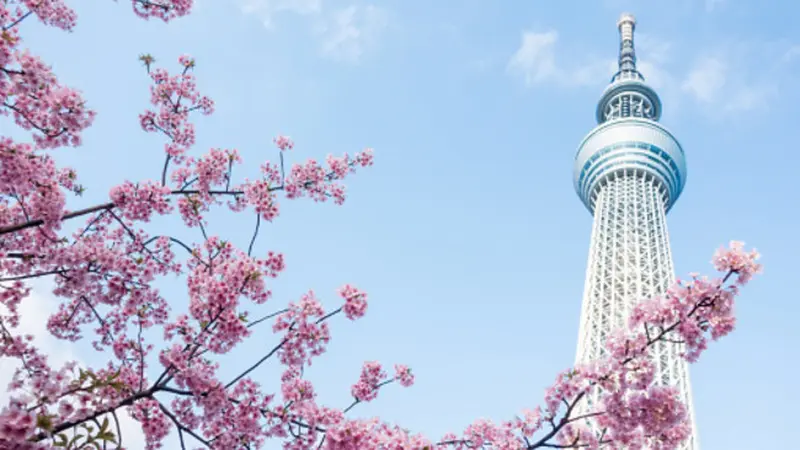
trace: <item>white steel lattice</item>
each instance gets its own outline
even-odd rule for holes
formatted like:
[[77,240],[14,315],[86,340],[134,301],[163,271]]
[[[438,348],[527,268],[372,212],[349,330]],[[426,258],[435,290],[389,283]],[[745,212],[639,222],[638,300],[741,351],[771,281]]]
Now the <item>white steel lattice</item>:
[[[604,342],[611,332],[625,326],[630,311],[637,301],[664,293],[675,279],[666,223],[665,193],[661,181],[645,171],[628,169],[610,175],[606,182],[599,188],[594,201],[594,218],[581,316],[576,363],[580,364],[599,359],[605,356]],[[685,450],[698,450],[687,362],[679,356],[680,348],[674,344],[663,344],[653,349],[653,356],[656,362],[656,383],[678,387],[689,412],[693,435],[680,449]],[[579,414],[597,401],[597,395],[580,405]]]

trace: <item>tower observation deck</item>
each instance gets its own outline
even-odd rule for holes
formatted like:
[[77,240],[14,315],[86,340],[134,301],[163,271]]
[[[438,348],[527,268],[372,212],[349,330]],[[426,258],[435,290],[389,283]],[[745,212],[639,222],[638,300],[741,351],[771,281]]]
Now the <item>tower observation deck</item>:
[[[687,172],[684,151],[675,137],[660,123],[662,104],[655,90],[646,84],[644,76],[637,70],[634,43],[635,17],[624,13],[617,23],[620,35],[618,70],[601,96],[596,109],[597,126],[585,137],[579,146],[574,165],[574,185],[579,198],[594,217],[580,322],[576,364],[586,363],[605,357],[604,342],[613,331],[626,326],[627,318],[634,305],[643,299],[663,294],[675,279],[665,215],[678,199],[685,185]],[[692,436],[683,444],[682,450],[698,450],[688,366],[676,344],[659,344],[652,350],[657,373],[654,382],[678,388],[688,409],[692,426]],[[585,409],[599,400],[596,394],[579,407]]]

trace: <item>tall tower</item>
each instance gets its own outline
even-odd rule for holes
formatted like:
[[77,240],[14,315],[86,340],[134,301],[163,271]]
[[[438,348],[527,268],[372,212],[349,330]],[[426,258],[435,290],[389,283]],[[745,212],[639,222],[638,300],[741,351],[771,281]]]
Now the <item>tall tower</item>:
[[[662,107],[659,97],[637,70],[634,43],[635,17],[623,13],[618,23],[620,37],[619,68],[598,103],[596,111],[597,126],[587,135],[579,146],[574,165],[574,186],[581,200],[594,216],[580,324],[576,362],[580,364],[601,358],[605,355],[604,344],[607,336],[614,330],[625,326],[630,311],[637,301],[664,293],[675,279],[665,215],[680,196],[686,180],[686,163],[683,149],[674,136],[659,123]],[[694,450],[698,449],[687,362],[681,358],[675,344],[658,346],[653,349],[657,369],[656,382],[677,387],[681,391],[690,415],[692,435],[682,449]]]

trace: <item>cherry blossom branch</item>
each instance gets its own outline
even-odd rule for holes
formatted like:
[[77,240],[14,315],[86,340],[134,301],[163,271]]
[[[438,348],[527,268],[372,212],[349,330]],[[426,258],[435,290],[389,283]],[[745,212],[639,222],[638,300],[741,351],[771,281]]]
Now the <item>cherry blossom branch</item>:
[[576,396],[576,398],[571,402],[569,402],[566,412],[558,424],[555,424],[552,418],[549,420],[552,430],[546,434],[536,442],[528,447],[529,450],[544,447],[550,439],[556,436],[559,431],[574,420],[570,420],[570,416],[573,410],[581,399],[585,396],[585,391]]
[[261,216],[260,214],[256,214],[256,223],[252,238],[251,239],[248,249],[247,256],[251,256],[254,245],[258,234],[261,221]]
[[[108,202],[65,214],[61,218],[62,221],[101,211],[108,210],[115,206],[113,202]],[[0,227],[0,235],[11,233],[23,230],[28,228],[40,226],[44,224],[44,219],[34,219],[15,225]]]
[[257,325],[262,322],[275,317],[288,311],[286,308],[279,311],[263,316],[260,318],[255,320],[248,323],[247,328],[251,328]]
[[[353,402],[343,410],[343,413],[347,413],[357,405],[364,402],[356,397]],[[382,382],[373,387],[376,392],[384,386],[396,381],[396,378],[392,378]]]
[[[645,327],[646,337],[641,347],[631,347],[631,341],[625,341],[623,358],[619,361],[620,367],[629,366],[631,362],[647,356],[646,350],[657,343],[665,340],[669,333],[675,330],[684,322],[693,318],[703,309],[711,309],[718,308],[717,303],[722,300],[722,295],[729,287],[725,285],[733,274],[740,274],[739,282],[743,284],[749,276],[749,271],[758,271],[760,266],[751,263],[741,263],[741,267],[734,265],[727,270],[721,281],[715,284],[711,290],[692,300],[683,314],[671,322],[669,326],[661,325],[654,337],[650,332],[651,328],[647,322],[642,322]],[[609,381],[615,372],[609,371],[604,375],[600,375],[590,380],[585,388],[576,387],[580,392],[569,402],[566,397],[561,397],[560,401],[566,406],[566,410],[557,422],[553,416],[546,419],[550,424],[551,430],[534,443],[530,443],[525,436],[526,449],[545,448],[562,448],[591,447],[590,443],[581,442],[579,434],[571,443],[559,444],[550,441],[569,425],[587,419],[603,416],[607,411],[596,411],[574,417],[572,415],[577,404],[584,399],[589,391],[602,382]],[[440,441],[438,445],[471,445],[469,439],[450,439]],[[597,444],[611,443],[605,437],[607,429],[604,428]],[[691,295],[692,284],[687,289],[687,296]],[[738,248],[732,244],[733,249]]]
[[[221,316],[225,309],[220,309],[214,317],[204,326],[202,326],[200,331],[191,344],[187,344],[182,351],[185,351],[193,347],[192,351],[187,359],[190,360],[201,345],[198,341],[209,329],[214,323]],[[168,384],[171,380],[173,375],[170,374],[171,369],[173,369],[175,365],[170,364],[157,379],[153,386],[153,387],[157,387]]]
[[[282,310],[266,315],[254,321],[247,324],[247,328],[252,328],[266,320],[270,319],[287,312],[289,309],[282,309]],[[208,349],[204,349],[195,355],[198,357],[205,355],[209,351]]]
[[0,279],[0,282],[8,282],[19,281],[27,279],[36,278],[50,275],[61,274],[66,271],[62,269],[57,269],[43,272],[39,272],[31,274],[8,277]]
[[255,363],[232,380],[224,385],[224,388],[227,389],[256,369],[268,359],[271,357],[286,344],[290,340],[287,338],[285,338],[269,352]]
[[[213,446],[211,442],[203,438],[189,428],[181,424],[172,412],[167,409],[161,402],[157,402],[159,408],[175,425],[179,432],[182,430],[206,446],[206,447],[210,448]],[[185,447],[182,434],[181,433],[180,438],[181,443],[183,450]]]
[[89,415],[88,417],[76,420],[68,421],[55,426],[47,433],[41,432],[33,436],[31,440],[35,442],[39,442],[50,437],[58,434],[64,431],[75,427],[83,423],[106,414],[109,414],[122,407],[131,405],[138,400],[151,397],[157,390],[152,388],[145,391],[134,394],[123,400],[115,406],[104,408]]
[[164,165],[162,170],[161,183],[162,186],[166,186],[166,181],[168,168],[172,155],[168,154],[167,154]]
[[[254,364],[243,372],[241,374],[225,385],[226,389],[230,387],[256,369],[285,345],[289,341],[289,337],[285,338],[267,354]],[[343,308],[340,307],[326,314],[315,321],[315,324],[319,324],[327,320],[337,314],[341,312]],[[288,332],[292,332],[292,327],[290,327]]]
[[20,17],[10,24],[2,27],[3,31],[7,31],[19,24],[26,19],[32,14],[33,14],[33,10],[29,10],[24,14],[20,16]]
[[[86,296],[79,297],[86,303],[93,313],[99,322],[101,327],[105,333],[105,337],[110,341],[108,342],[113,342],[113,336],[106,322]],[[76,311],[78,307],[76,304]]]
[[7,108],[14,112],[17,116],[21,117],[32,127],[46,136],[50,138],[56,138],[64,134],[68,129],[64,127],[57,131],[50,130],[39,124],[29,117],[25,112],[21,110],[15,105],[10,104],[6,102],[1,105]]
[[117,417],[116,411],[111,411],[110,413],[112,416],[114,420],[117,433],[116,435],[117,439],[117,449],[125,448],[122,445],[122,441],[123,437],[122,435],[121,428],[118,416]]
[[[65,214],[59,219],[63,221],[100,211],[110,210],[116,206],[113,202],[107,202]],[[42,219],[33,219],[19,224],[2,227],[0,227],[0,235],[16,232],[29,228],[43,225],[45,221]],[[219,195],[240,196],[246,193],[240,190],[229,190],[210,190],[204,193],[212,195]],[[198,195],[205,192],[198,190],[179,189],[171,192],[172,195]],[[268,188],[268,192],[273,192],[285,190],[285,184],[277,186],[272,186]],[[325,177],[325,181],[331,181],[335,179],[335,172],[329,172]],[[313,181],[303,182],[303,187],[308,188],[317,184]],[[283,155],[280,154],[281,166],[281,170],[283,174]],[[357,162],[350,162],[348,166],[354,166]]]

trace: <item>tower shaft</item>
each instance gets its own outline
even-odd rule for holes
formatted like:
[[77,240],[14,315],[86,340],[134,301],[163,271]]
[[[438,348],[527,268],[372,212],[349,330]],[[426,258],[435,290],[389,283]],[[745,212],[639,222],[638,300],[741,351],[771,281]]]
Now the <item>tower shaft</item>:
[[[644,299],[664,294],[675,280],[667,227],[663,188],[659,180],[633,168],[616,174],[601,189],[596,198],[592,233],[580,323],[576,366],[606,357],[604,343],[609,334],[626,326],[628,316],[636,303]],[[679,355],[680,349],[676,344],[659,343],[652,350],[656,371],[655,382],[678,388],[688,409],[693,434],[681,449],[697,450],[688,363]],[[580,408],[587,413],[590,405],[597,404],[598,393]]]

